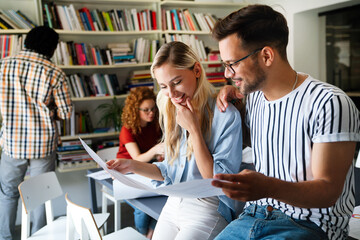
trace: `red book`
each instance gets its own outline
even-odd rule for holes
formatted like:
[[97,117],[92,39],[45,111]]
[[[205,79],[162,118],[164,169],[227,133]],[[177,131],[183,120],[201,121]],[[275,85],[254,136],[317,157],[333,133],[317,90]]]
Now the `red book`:
[[75,43],[76,54],[77,56],[78,64],[81,65],[86,65],[86,58],[84,52],[83,54],[83,50],[81,44]]
[[175,17],[173,12],[171,12],[171,16],[173,27],[174,30],[178,30],[176,27]]
[[142,19],[139,12],[137,12],[137,16],[139,28],[140,31],[143,30],[142,25]]
[[209,72],[211,73],[206,73],[206,76],[223,76],[224,74],[224,72]]
[[99,65],[96,57],[96,51],[94,47],[92,47],[91,50],[92,55],[94,63],[94,65]]
[[88,19],[89,23],[91,27],[91,30],[94,31],[95,31],[95,26],[94,28],[93,20],[90,13],[88,8],[84,7],[85,8],[82,8],[79,10],[85,13]]
[[[156,16],[156,12],[155,11],[151,11],[152,19],[152,30],[157,30],[157,25]],[[164,13],[165,15],[165,10]]]

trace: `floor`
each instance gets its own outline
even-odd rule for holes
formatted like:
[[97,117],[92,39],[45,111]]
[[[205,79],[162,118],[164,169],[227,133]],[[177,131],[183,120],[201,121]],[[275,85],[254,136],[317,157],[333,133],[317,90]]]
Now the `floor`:
[[[127,227],[129,226],[134,228],[133,208],[128,205],[129,204],[123,203],[121,205],[121,218],[122,228]],[[110,214],[109,220],[107,222],[108,233],[109,233],[113,232],[114,228],[113,204],[108,206],[108,211]],[[21,238],[21,226],[19,225],[15,227],[15,235],[13,240],[20,240]]]

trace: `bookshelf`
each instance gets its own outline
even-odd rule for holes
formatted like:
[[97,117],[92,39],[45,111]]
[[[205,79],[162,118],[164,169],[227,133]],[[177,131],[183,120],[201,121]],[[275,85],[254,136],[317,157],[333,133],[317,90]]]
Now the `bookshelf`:
[[[245,5],[244,3],[225,3],[210,1],[170,1],[148,0],[55,0],[56,5],[68,6],[72,5],[75,9],[88,8],[89,10],[110,11],[113,9],[135,9],[139,12],[146,9],[156,12],[156,21],[157,29],[149,30],[108,31],[68,30],[54,28],[60,37],[60,41],[91,44],[105,49],[108,43],[129,43],[133,44],[135,38],[145,38],[151,40],[157,40],[160,45],[166,42],[165,35],[192,36],[203,42],[203,45],[209,49],[217,49],[217,42],[212,39],[210,35],[210,31],[200,30],[193,31],[184,29],[180,30],[171,30],[167,29],[163,26],[162,15],[162,11],[170,10],[174,9],[179,11],[187,9],[192,13],[210,14],[220,18]],[[149,69],[151,65],[151,61],[147,62],[111,65],[67,65],[59,64],[59,66],[67,75],[78,74],[86,75],[99,74],[114,74],[116,75],[120,85],[125,86],[132,71]],[[35,24],[44,25],[43,10],[45,3],[49,5],[55,1],[45,0],[14,0],[0,2],[0,9],[11,9],[23,11]],[[76,111],[88,110],[92,123],[95,127],[100,117],[95,112],[96,107],[101,104],[112,100],[114,96],[79,97],[71,97]],[[61,136],[61,141],[68,141],[77,140],[79,136],[84,139],[93,139],[95,144],[98,140],[106,139],[117,139],[120,132],[107,132],[105,133],[96,133],[80,134]],[[0,30],[0,35],[18,35],[25,34],[30,30],[26,29],[12,29]],[[220,60],[203,59],[202,63],[207,71],[212,66],[219,66]],[[126,91],[114,97],[120,102],[123,102],[127,96]],[[155,83],[154,89],[157,91]]]

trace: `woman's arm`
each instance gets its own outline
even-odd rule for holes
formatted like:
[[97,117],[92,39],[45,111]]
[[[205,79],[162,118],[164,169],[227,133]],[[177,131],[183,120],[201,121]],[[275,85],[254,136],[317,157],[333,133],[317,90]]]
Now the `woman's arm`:
[[187,130],[191,139],[193,144],[194,154],[195,159],[199,170],[203,178],[212,178],[214,174],[213,171],[213,164],[214,164],[212,156],[209,151],[204,139],[202,135],[201,128],[195,113],[189,99],[186,100],[187,106],[183,106],[179,104],[173,102],[177,109],[176,121],[179,125]]
[[116,160],[111,160],[106,163],[108,168],[116,170],[124,174],[131,172],[150,178],[154,180],[163,181],[164,179],[159,169],[156,165],[148,163],[141,162],[139,161],[135,161],[131,159],[114,159]]
[[[164,153],[164,148],[163,143],[160,143],[154,146],[146,152],[145,153],[141,153],[137,143],[135,142],[130,142],[125,144],[125,147],[132,159],[142,162],[148,162],[153,159],[156,155],[163,155]],[[154,136],[150,136],[148,137],[152,137]]]

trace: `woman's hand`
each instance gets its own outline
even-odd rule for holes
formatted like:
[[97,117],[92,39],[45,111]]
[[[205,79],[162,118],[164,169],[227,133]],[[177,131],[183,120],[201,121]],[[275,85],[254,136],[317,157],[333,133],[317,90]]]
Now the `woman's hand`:
[[177,110],[176,118],[176,122],[183,128],[185,129],[191,134],[195,132],[200,130],[199,121],[198,123],[198,118],[196,115],[192,106],[189,98],[187,98],[186,101],[186,106],[184,106],[174,102],[172,102],[176,108]]
[[163,155],[164,153],[164,143],[160,143],[158,144],[153,147],[152,148],[155,156],[156,155]]
[[133,172],[135,168],[135,166],[134,166],[136,161],[135,161],[131,159],[112,159],[114,160],[110,160],[106,163],[108,168],[116,170],[123,174],[130,173],[128,172]]

